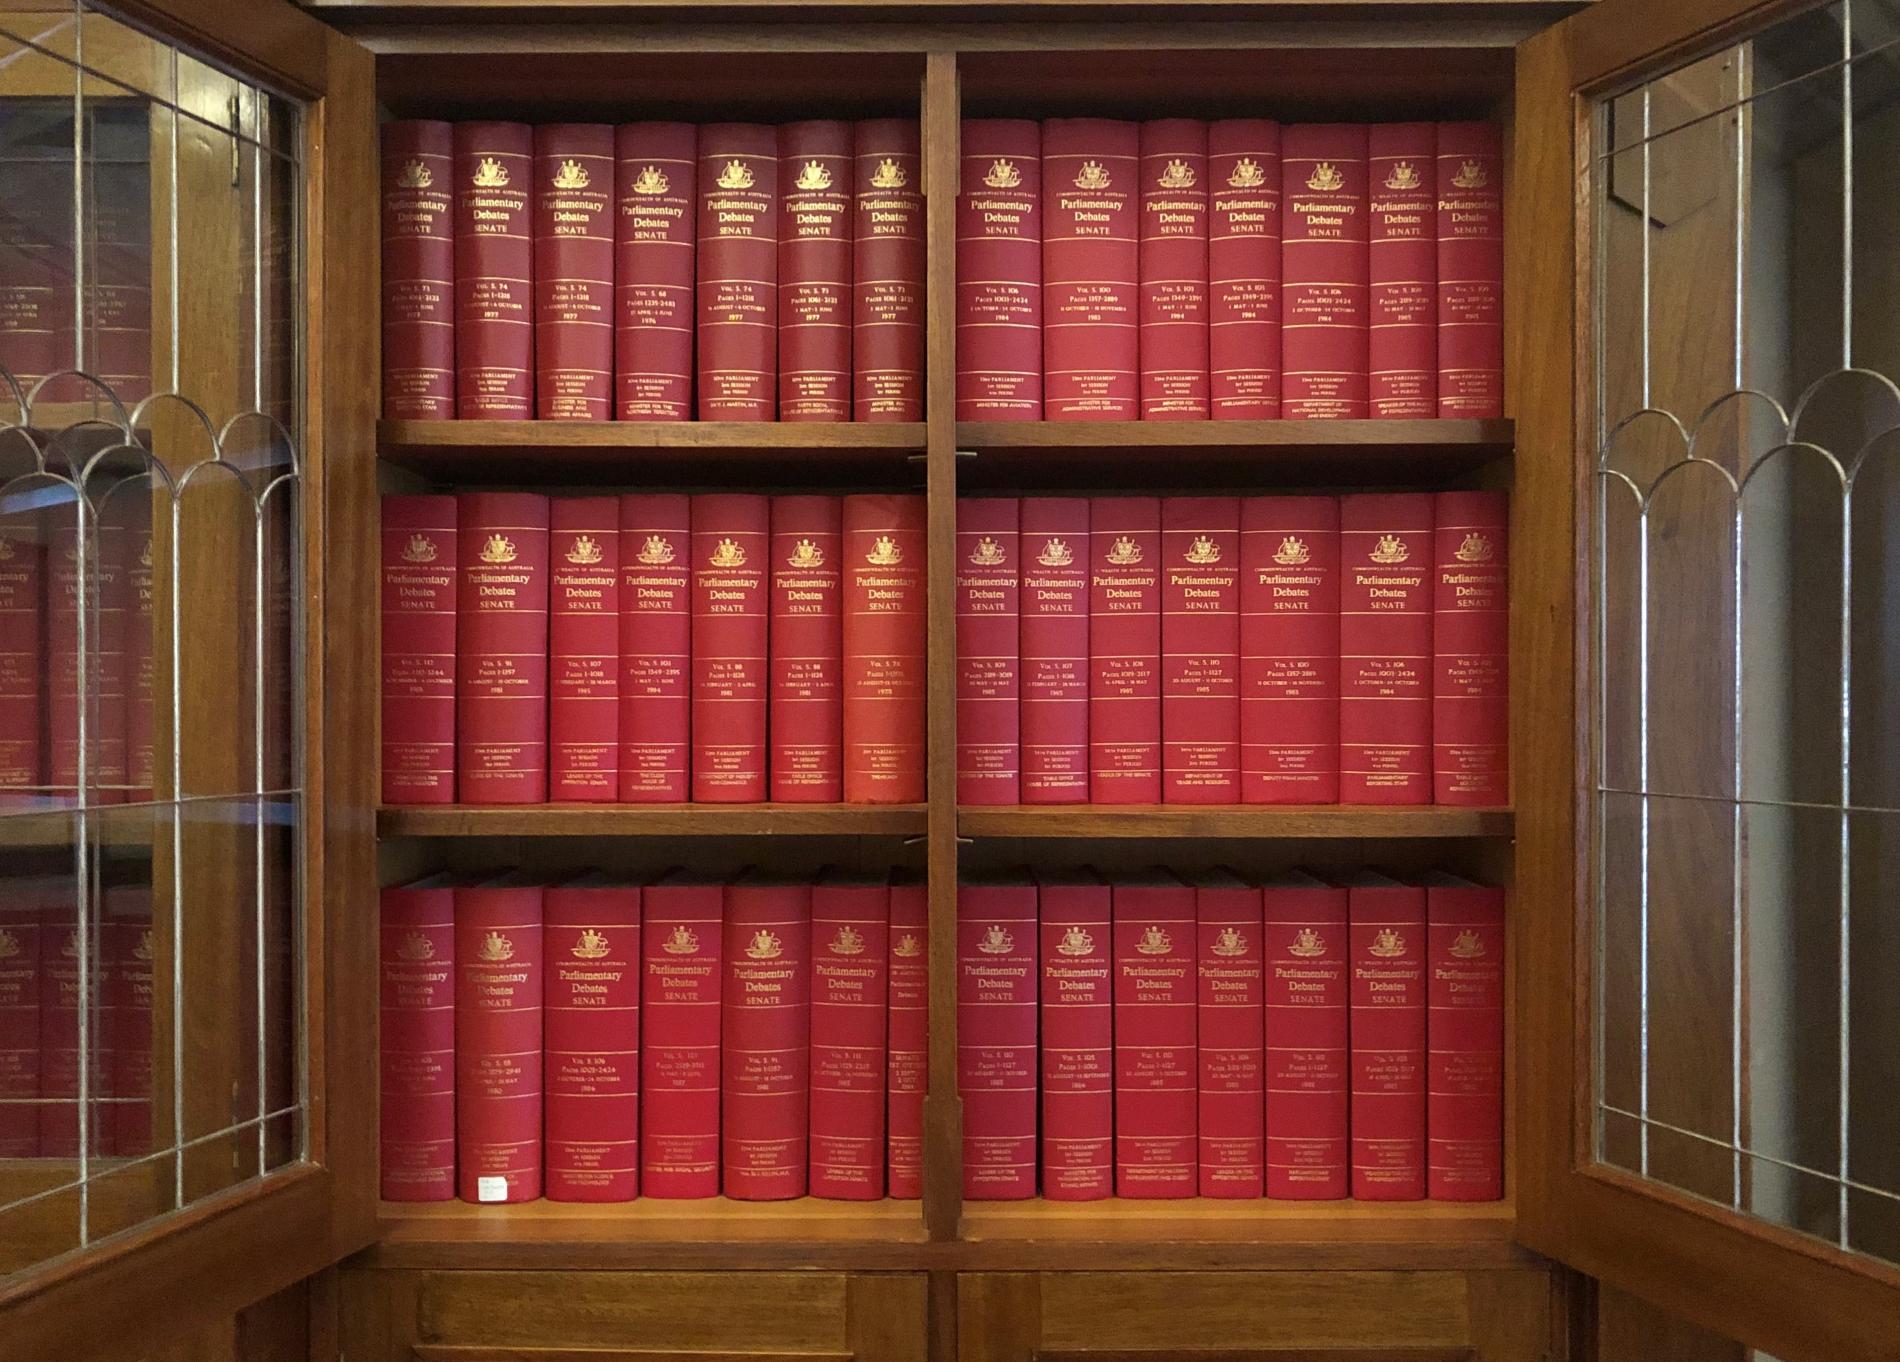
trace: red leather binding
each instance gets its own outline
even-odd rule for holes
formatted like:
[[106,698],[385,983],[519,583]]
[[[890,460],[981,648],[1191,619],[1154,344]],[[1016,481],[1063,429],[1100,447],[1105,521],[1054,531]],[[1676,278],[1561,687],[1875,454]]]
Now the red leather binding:
[[40,544],[23,535],[0,538],[0,807],[30,802],[46,783],[44,736],[48,655],[43,634],[47,583],[45,551]]
[[543,890],[511,875],[455,889],[456,1047],[457,1195],[466,1202],[517,1202],[539,1199],[543,1187]]
[[852,376],[852,125],[842,121],[813,121],[781,125],[777,130],[780,195],[778,239],[778,416],[782,421],[841,421],[850,419]]
[[1339,509],[1336,497],[1248,497],[1241,502],[1241,798],[1248,803],[1334,803],[1339,799]]
[[957,799],[959,803],[1011,805],[1021,802],[1022,766],[1019,719],[1021,687],[1019,633],[1021,583],[1018,523],[1019,505],[1016,498],[963,498],[957,502],[956,570],[957,574]]
[[921,186],[920,127],[915,119],[874,119],[856,123],[854,144],[855,238],[853,301],[855,369],[852,412],[859,421],[917,421],[923,418],[925,224]]
[[620,125],[615,131],[617,212],[615,219],[615,413],[620,420],[683,420],[691,418],[695,314],[696,188],[697,128],[687,123],[643,122]]
[[767,592],[770,523],[770,497],[722,492],[692,498],[692,798],[698,802],[757,802],[766,797],[769,610]]
[[79,380],[68,376],[41,383],[50,376],[74,368],[76,347],[73,268],[77,253],[74,240],[72,115],[68,111],[60,121],[45,124],[48,136],[13,139],[0,163],[9,191],[7,229],[0,237],[0,344],[7,356],[7,368],[25,392],[39,391],[41,401],[74,401],[84,389]]
[[448,1201],[456,1196],[456,1013],[455,891],[450,877],[439,876],[381,890],[380,953],[380,1146],[382,1199],[395,1201]]
[[533,234],[528,190],[533,178],[533,132],[526,124],[499,122],[461,122],[453,127],[456,415],[463,419],[529,419],[534,413]]
[[840,872],[826,872],[812,890],[810,1193],[816,1197],[874,1201],[884,1196],[890,890],[883,876],[870,880]]
[[749,876],[726,888],[722,1017],[721,1156],[724,1195],[739,1201],[783,1200],[807,1193],[808,1146],[811,908],[810,885],[773,882]]
[[1044,415],[1050,420],[1130,420],[1138,416],[1138,216],[1139,128],[1135,123],[1100,119],[1050,119],[1043,124],[1043,298]]
[[1036,1192],[1038,1027],[1037,1022],[1037,891],[1031,883],[965,882],[958,887],[958,1086],[963,1108],[963,1195],[966,1200],[1007,1200],[1031,1198]]
[[1425,876],[1429,973],[1427,989],[1427,1190],[1433,1200],[1496,1200],[1502,1196],[1502,1144],[1504,964],[1506,947],[1504,890],[1437,873]]
[[1264,1191],[1264,1000],[1261,891],[1226,872],[1213,872],[1196,878],[1199,1073],[1198,1138],[1200,1196],[1220,1198],[1258,1198]]
[[[125,747],[127,799],[136,803],[152,800],[156,777],[155,721],[155,545],[151,515],[151,498],[137,494],[119,508],[118,520],[124,526],[125,672]],[[281,671],[276,679],[281,688],[273,694],[266,681],[267,722],[281,720],[289,728],[287,711],[277,712],[268,707],[288,704],[288,671]],[[284,628],[286,611],[275,611],[265,626],[266,636],[260,642],[267,668],[271,663],[272,630]],[[284,603],[280,596],[272,604]]]
[[1352,1093],[1350,1119],[1352,1150],[1352,1195],[1359,1200],[1417,1200],[1425,1195],[1426,924],[1425,890],[1364,871],[1350,883]]
[[1209,200],[1207,124],[1193,119],[1158,119],[1143,123],[1140,130],[1139,293],[1140,412],[1142,419],[1165,420],[1207,419],[1209,412]]
[[614,128],[605,124],[544,124],[534,128],[534,234],[536,413],[542,419],[603,420],[611,417],[614,343],[615,155]]
[[1239,801],[1239,500],[1232,497],[1175,497],[1162,501],[1162,547],[1163,799],[1170,803],[1234,803]]
[[771,799],[783,802],[838,802],[843,792],[842,716],[843,550],[840,498],[828,496],[777,496],[771,501],[771,598],[769,632],[771,682],[769,712]]
[[1216,419],[1277,419],[1281,413],[1281,135],[1278,123],[1263,119],[1218,120],[1208,125],[1210,205],[1209,275],[1211,411]]
[[924,799],[925,563],[924,498],[913,495],[862,494],[845,497],[843,508],[844,555],[847,568],[844,627],[845,682],[843,712],[846,802],[856,803],[900,803]]
[[1502,313],[1503,242],[1501,129],[1492,123],[1440,123],[1437,130],[1438,415],[1449,418],[1486,419],[1502,417],[1503,362]]
[[1435,496],[1432,725],[1434,802],[1455,805],[1504,805],[1509,803],[1508,739],[1509,691],[1508,507],[1503,492],[1461,491],[1440,493]]
[[670,493],[634,493],[620,497],[621,584],[620,589],[620,799],[625,802],[674,802],[687,800],[689,790],[690,658],[691,650],[690,505],[688,496]]
[[631,1200],[638,1192],[639,1161],[641,890],[590,874],[547,889],[544,897],[546,962],[544,1043],[546,1088],[546,1171],[548,1199],[557,1201],[616,1202]]
[[1089,798],[1089,580],[1090,504],[1087,498],[1031,497],[1022,499],[1021,688],[1022,800],[1034,804],[1083,803]]
[[1436,416],[1436,236],[1433,176],[1437,133],[1433,123],[1374,124],[1368,129],[1369,241],[1369,415],[1374,418],[1418,419]]
[[[62,508],[48,538],[46,623],[48,662],[47,707],[50,776],[54,796],[69,801],[78,796],[81,782],[80,711],[85,706],[88,738],[83,779],[87,801],[94,803],[123,803],[127,779],[125,730],[127,679],[125,644],[128,588],[125,527],[101,516],[88,529],[88,561],[83,572],[78,559],[78,538],[68,505]],[[85,697],[81,700],[79,611],[87,611]]]
[[111,1068],[108,1080],[112,1111],[105,1147],[117,1155],[137,1158],[153,1151],[154,950],[152,897],[150,885],[133,883],[106,887],[103,896],[104,911],[99,924],[104,975],[99,981],[106,1016],[99,1022],[111,1045]]
[[454,240],[451,215],[453,129],[450,123],[430,120],[397,120],[381,125],[381,204],[383,416],[392,419],[447,419],[455,416]]
[[[129,408],[153,392],[152,284],[155,276],[152,243],[157,239],[153,219],[153,155],[148,112],[131,102],[110,106],[100,105],[87,114],[87,216],[84,241],[90,268],[82,317],[88,332],[87,367]],[[70,189],[70,170],[61,188]]]
[[1338,1199],[1348,1195],[1349,1007],[1347,890],[1294,871],[1265,880],[1262,887],[1265,987],[1267,1196],[1279,1199]]
[[1037,420],[1042,418],[1042,293],[1041,126],[1031,120],[969,119],[961,124],[960,181],[957,214],[957,419],[974,421]]
[[771,126],[727,123],[701,125],[698,138],[697,361],[697,413],[700,419],[768,421],[776,417],[778,213],[777,132]]
[[0,884],[0,935],[6,946],[0,950],[0,1158],[31,1158],[39,1155],[39,1105],[41,1090],[42,1047],[41,1042],[42,939],[53,935],[43,929],[41,897],[30,890],[28,882],[11,876]]
[[722,918],[725,889],[723,881],[674,872],[642,890],[641,1189],[646,1196],[675,1200],[717,1196],[720,1181]]
[[1194,1196],[1197,1188],[1197,1091],[1196,912],[1194,890],[1163,870],[1152,876],[1117,878],[1113,886],[1113,939],[1116,1046],[1116,1195],[1144,1199]]
[[927,1084],[928,1058],[928,941],[927,898],[922,881],[899,871],[890,887],[888,1086],[888,1196],[911,1200],[921,1196],[922,1106]]
[[1433,635],[1432,598],[1433,501],[1430,493],[1352,494],[1341,500],[1340,756],[1342,802],[1357,804],[1429,803],[1431,796],[1431,702]]
[[1354,419],[1368,415],[1368,257],[1367,130],[1362,124],[1288,125],[1282,135],[1282,177],[1285,211],[1283,250],[1283,417],[1289,419]]
[[467,493],[459,497],[457,543],[457,792],[462,803],[534,803],[547,799],[549,505],[547,497],[528,493]]
[[1152,497],[1096,497],[1090,502],[1090,800],[1106,804],[1157,804],[1161,802],[1161,568],[1160,500]]
[[1111,907],[1109,886],[1092,874],[1039,877],[1041,983],[1042,1188],[1047,1201],[1101,1200],[1114,1194],[1115,1047],[1111,961]]
[[[39,908],[41,924],[40,1017],[41,1036],[38,1138],[40,1156],[70,1158],[80,1154],[81,1045],[80,1040],[81,960],[89,955],[93,981],[99,979],[103,958],[97,932],[85,943],[76,927],[73,880],[68,876],[25,882],[24,897]],[[108,1097],[111,1062],[111,1036],[102,1032],[93,1035],[85,1049],[88,1065],[85,1127],[87,1152],[109,1153]]]
[[554,800],[613,802],[619,788],[619,623],[620,574],[617,497],[555,498],[550,510],[550,797]]

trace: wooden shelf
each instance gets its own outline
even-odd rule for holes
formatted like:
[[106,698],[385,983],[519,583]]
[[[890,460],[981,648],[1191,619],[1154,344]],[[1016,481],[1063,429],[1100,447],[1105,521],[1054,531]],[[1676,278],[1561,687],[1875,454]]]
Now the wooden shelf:
[[385,837],[451,837],[531,836],[544,837],[805,836],[922,836],[926,827],[925,807],[920,804],[880,805],[792,804],[558,804],[474,806],[452,805],[382,807],[377,813],[378,834]]
[[958,818],[960,834],[975,837],[1061,838],[1254,838],[1258,839],[1498,837],[1511,835],[1515,821],[1510,809],[1431,806],[1348,806],[1344,805],[1208,806],[1171,805],[1151,806],[1047,805],[1039,806],[961,806]]
[[[94,805],[86,813],[86,840],[93,846],[136,850],[149,849],[160,832],[168,834],[175,814],[171,805],[138,804]],[[34,810],[10,810],[0,818],[0,849],[70,849],[79,835],[79,810],[66,807]]]

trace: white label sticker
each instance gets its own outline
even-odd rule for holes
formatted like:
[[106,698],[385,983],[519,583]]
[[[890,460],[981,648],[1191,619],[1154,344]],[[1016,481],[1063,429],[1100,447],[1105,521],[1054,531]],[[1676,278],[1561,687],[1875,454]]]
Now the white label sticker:
[[477,1180],[477,1195],[479,1203],[506,1201],[508,1190],[507,1178],[503,1176],[480,1176]]

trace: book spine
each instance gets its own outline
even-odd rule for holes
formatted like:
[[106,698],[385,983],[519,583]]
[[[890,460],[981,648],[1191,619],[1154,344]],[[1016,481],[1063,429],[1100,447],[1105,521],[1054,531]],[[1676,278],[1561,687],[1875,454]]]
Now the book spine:
[[1427,954],[1431,969],[1427,991],[1427,1195],[1436,1200],[1497,1200],[1503,1195],[1503,1032],[1505,935],[1503,889],[1491,885],[1433,885],[1427,889]]
[[1289,125],[1282,138],[1282,181],[1286,216],[1283,243],[1283,417],[1289,419],[1362,419],[1368,415],[1369,311],[1367,132],[1362,124]]
[[[53,889],[42,903],[40,994],[40,1094],[38,1117],[38,1148],[42,1157],[71,1158],[81,1153],[81,1066],[87,1066],[84,1131],[87,1154],[108,1153],[105,1099],[111,1060],[111,1037],[99,1027],[97,994],[88,998],[82,984],[82,961],[89,961],[94,990],[101,975],[102,957],[96,931],[88,943],[75,926],[68,888]],[[88,1025],[94,1029],[85,1046],[81,1044],[81,1012],[89,1012]]]
[[1436,217],[1432,179],[1436,148],[1436,126],[1431,123],[1373,124],[1368,130],[1368,416],[1386,419],[1423,419],[1437,416],[1436,301]]
[[[149,501],[138,499],[127,509],[124,571],[125,625],[125,703],[124,724],[127,800],[146,803],[153,798],[157,776],[155,733],[156,660],[155,655],[155,542]],[[288,701],[288,683],[283,692],[272,698],[282,705]],[[289,726],[287,712],[272,715]],[[270,639],[260,640],[261,646],[268,649]]]
[[1215,1198],[1259,1198],[1264,1192],[1264,993],[1260,890],[1248,886],[1198,886],[1197,890],[1198,1115],[1199,1194]]
[[8,369],[25,392],[37,391],[42,402],[73,401],[83,389],[80,380],[66,373],[76,361],[72,264],[75,257],[73,198],[73,152],[68,137],[56,136],[12,145],[1,162],[12,200],[6,232],[0,242],[0,343],[8,357]]
[[748,124],[706,124],[698,130],[697,355],[697,413],[700,420],[771,421],[776,415],[778,246],[777,131],[771,126]]
[[890,891],[886,885],[838,885],[821,883],[812,889],[810,1191],[813,1196],[853,1200],[879,1200],[885,1191],[887,1036]]
[[1265,981],[1266,1096],[1265,1100],[1267,1196],[1280,1199],[1339,1199],[1348,1195],[1349,1005],[1347,891],[1335,888],[1268,885],[1262,892]]
[[887,1136],[888,1167],[887,1193],[891,1198],[916,1199],[922,1195],[922,1151],[923,1105],[928,1075],[928,929],[926,893],[921,883],[900,880],[891,886],[888,994]]
[[1502,159],[1501,128],[1491,123],[1440,123],[1437,128],[1437,304],[1438,416],[1445,418],[1492,419],[1502,417],[1503,344],[1502,321],[1503,267]]
[[661,884],[648,887],[642,894],[642,982],[640,1184],[643,1194],[657,1198],[690,1199],[717,1196],[720,1183],[722,920],[723,886]]
[[1041,127],[1031,120],[965,120],[961,126],[960,177],[957,217],[957,296],[956,301],[957,419],[971,421],[1038,420],[1042,418],[1042,300]]
[[460,122],[453,126],[454,226],[456,414],[460,419],[525,420],[534,415],[533,229],[529,200],[533,171],[533,132],[526,124],[499,122]]
[[1145,122],[1140,127],[1139,298],[1140,417],[1153,420],[1195,420],[1209,417],[1209,200],[1207,124],[1193,119],[1162,119]]
[[[70,523],[58,523],[48,535],[46,612],[48,757],[53,795],[71,801],[82,792],[90,803],[123,803],[126,783],[125,702],[127,686],[125,644],[127,605],[125,534],[123,526],[101,519],[94,525],[83,565],[80,560],[78,532]],[[86,663],[81,684],[81,614],[85,615]],[[81,709],[85,716],[86,743],[81,743]]]
[[1357,804],[1421,804],[1430,802],[1433,644],[1432,573],[1434,506],[1430,493],[1352,494],[1341,499],[1340,748],[1342,802]]
[[850,803],[904,803],[924,799],[926,630],[924,498],[913,495],[860,494],[845,497],[842,518],[846,570],[843,726],[845,757],[844,796]]
[[457,798],[464,803],[535,803],[547,800],[549,505],[547,497],[526,493],[468,493],[459,498],[456,543],[460,579],[457,585]]
[[724,931],[720,1144],[724,1196],[741,1201],[782,1200],[806,1195],[808,1180],[808,1114],[810,1098],[811,889],[806,885],[738,884],[727,886]]
[[1351,962],[1351,1094],[1352,1196],[1360,1200],[1417,1200],[1425,1196],[1426,1158],[1426,949],[1425,890],[1410,885],[1354,886],[1349,892]]
[[1190,1197],[1197,1191],[1197,993],[1195,973],[1196,914],[1193,890],[1186,886],[1116,885],[1113,891],[1113,953],[1114,963],[1116,1190],[1119,1197],[1148,1199]]
[[777,130],[780,196],[778,238],[778,417],[784,421],[849,421],[852,401],[852,125],[841,121],[809,121],[782,125]]
[[543,1149],[543,890],[535,888],[485,886],[454,890],[455,1034],[455,1082],[458,1194],[466,1202],[517,1202],[538,1199],[542,1191]]
[[1242,569],[1240,600],[1241,666],[1241,797],[1245,803],[1333,803],[1339,800],[1339,511],[1336,497],[1255,497],[1242,500],[1240,546]]
[[1115,1056],[1109,888],[1102,884],[1044,884],[1040,890],[1041,1122],[1042,1189],[1050,1201],[1085,1201],[1114,1195]]
[[454,890],[447,888],[392,887],[382,890],[380,930],[380,1118],[381,1198],[394,1201],[452,1200],[456,1194],[456,975]]
[[[88,215],[83,246],[90,270],[79,312],[87,337],[87,368],[129,409],[153,392],[152,282],[156,276],[152,243],[158,239],[152,213],[154,196],[150,134],[134,106],[124,105],[89,117],[89,141],[86,165]],[[74,394],[80,401],[92,396],[88,392]]]
[[1152,497],[1097,497],[1090,502],[1089,732],[1090,801],[1105,804],[1159,804],[1162,795],[1161,564],[1160,500]]
[[1044,416],[1051,420],[1130,420],[1138,417],[1139,257],[1136,188],[1139,172],[1139,127],[1133,122],[1083,118],[1047,120],[1043,126],[1043,326]]
[[621,555],[619,634],[620,678],[620,799],[624,802],[679,802],[688,799],[690,763],[691,546],[689,497],[671,493],[634,493],[620,497],[619,528]]
[[957,739],[957,799],[960,804],[1012,805],[1021,802],[1022,762],[1019,702],[1021,696],[1019,506],[1015,498],[961,498],[957,503],[956,559]]
[[1218,419],[1277,419],[1281,413],[1281,146],[1279,125],[1271,120],[1239,119],[1210,122],[1208,129],[1210,205],[1209,268],[1209,360],[1212,415]]
[[619,571],[618,501],[616,497],[556,498],[550,508],[550,693],[549,726],[550,798],[557,801],[614,802],[619,790]]
[[1509,803],[1508,735],[1509,725],[1508,658],[1509,648],[1508,507],[1502,492],[1462,491],[1438,493],[1435,498],[1432,717],[1434,802],[1452,805],[1504,805]]
[[154,941],[150,886],[132,884],[106,888],[104,913],[99,927],[104,974],[101,984],[107,1017],[100,1025],[111,1041],[111,1069],[108,1082],[112,1111],[105,1142],[111,1153],[132,1158],[150,1153],[153,1146]]
[[405,120],[386,123],[381,128],[381,222],[382,412],[388,419],[449,419],[455,415],[454,235],[450,191],[453,181],[453,129],[450,123],[430,120]]
[[783,802],[838,802],[843,796],[842,716],[842,539],[840,499],[828,496],[778,496],[771,503],[771,599],[769,629],[770,685],[769,717],[771,799]]
[[47,706],[46,680],[48,660],[45,636],[46,557],[42,545],[26,537],[0,537],[0,807],[30,801],[44,789],[47,778],[43,737]]
[[1020,609],[1022,801],[1033,804],[1083,803],[1089,799],[1090,636],[1088,551],[1090,542],[1090,501],[1084,497],[1027,497],[1020,502],[1022,581]]
[[755,494],[721,493],[692,498],[692,799],[697,802],[754,802],[764,800],[766,792],[769,618],[766,583],[770,533],[770,497]]
[[1037,1070],[1038,1066],[1037,893],[1031,885],[962,885],[958,894],[958,1080],[963,1109],[963,1194],[966,1200],[1010,1200],[1034,1197],[1037,1183]]
[[0,911],[0,935],[11,948],[0,952],[0,1158],[22,1159],[40,1155],[39,1132],[42,1062],[42,939],[51,935],[42,926],[37,896],[22,892],[23,886],[17,880],[6,884],[9,902]]
[[1163,799],[1169,803],[1234,803],[1239,801],[1239,500],[1231,497],[1183,497],[1162,500],[1162,665]]
[[855,245],[853,299],[853,343],[855,354],[853,413],[858,421],[920,421],[924,412],[925,225],[921,178],[920,127],[915,119],[877,119],[857,122],[854,132]]
[[638,1192],[639,1153],[640,891],[635,887],[559,886],[546,889],[544,943],[546,951],[544,1053],[546,1092],[546,1193],[550,1200],[582,1202],[630,1201]]
[[697,128],[686,123],[642,122],[619,125],[615,132],[617,214],[615,220],[615,390],[617,419],[681,421],[692,417],[692,404],[697,194],[696,189]]
[[606,124],[547,124],[534,127],[533,279],[535,309],[536,415],[543,419],[606,420],[612,413],[614,327],[615,169],[614,129]]

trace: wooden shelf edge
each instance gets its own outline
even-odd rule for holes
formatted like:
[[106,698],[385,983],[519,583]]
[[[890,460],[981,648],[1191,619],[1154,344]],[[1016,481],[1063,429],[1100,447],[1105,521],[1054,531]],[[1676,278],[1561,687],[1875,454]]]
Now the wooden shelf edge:
[[576,449],[581,448],[628,450],[649,449],[752,452],[782,449],[922,451],[925,426],[917,423],[652,422],[397,420],[385,419],[378,422],[379,444],[386,450]]
[[377,811],[377,831],[383,837],[576,836],[921,836],[927,827],[924,805],[733,804],[551,804],[482,806],[452,805],[384,806]]
[[1151,806],[1046,805],[1042,806],[961,806],[957,815],[960,834],[975,837],[1083,838],[1430,838],[1511,836],[1515,815],[1511,809],[1434,806],[1355,806],[1333,805],[1218,806],[1163,805]]
[[1251,448],[1307,450],[1345,446],[1372,448],[1463,447],[1508,449],[1514,441],[1514,423],[1509,420],[1429,420],[1258,421],[1116,422],[1030,422],[958,423],[957,447],[971,449],[1149,448],[1154,449]]

